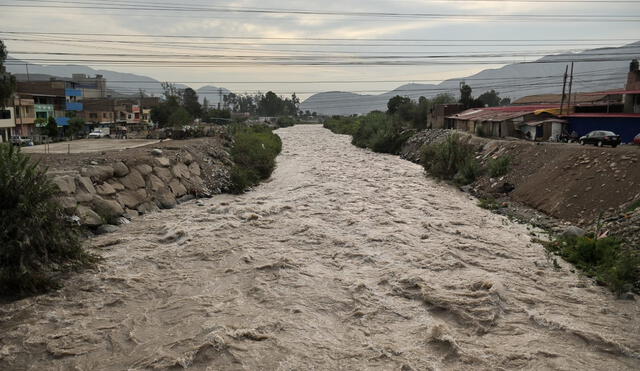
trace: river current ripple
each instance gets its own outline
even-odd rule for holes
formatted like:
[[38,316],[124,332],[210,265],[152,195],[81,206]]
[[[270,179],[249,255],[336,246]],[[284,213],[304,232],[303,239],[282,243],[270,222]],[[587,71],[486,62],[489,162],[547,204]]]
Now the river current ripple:
[[135,370],[158,369],[222,370],[390,370],[491,369],[628,370],[640,368],[640,309],[636,301],[620,301],[561,262],[562,269],[554,269],[528,228],[482,209],[468,195],[425,177],[421,167],[393,156],[378,154],[352,146],[348,136],[335,135],[318,126],[306,125],[277,130],[284,144],[273,179],[242,196],[222,195],[204,201],[203,207],[194,202],[141,218],[113,233],[93,238],[89,244],[105,258],[99,269],[70,277],[60,291],[0,306],[0,370]]

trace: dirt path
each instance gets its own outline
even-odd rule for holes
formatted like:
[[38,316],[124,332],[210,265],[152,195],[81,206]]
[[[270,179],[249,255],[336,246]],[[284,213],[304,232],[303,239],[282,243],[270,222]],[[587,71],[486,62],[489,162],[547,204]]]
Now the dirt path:
[[107,258],[99,271],[74,276],[60,292],[0,306],[0,369],[67,370],[179,369],[186,366],[194,370],[301,370],[556,369],[640,369],[640,308],[637,301],[617,301],[605,290],[563,268],[557,271],[548,263],[542,247],[531,242],[530,230],[477,207],[466,195],[424,177],[421,167],[393,156],[376,154],[351,146],[347,136],[337,136],[317,126],[305,125],[279,130],[285,146],[272,181],[243,196],[217,196],[200,206],[192,203],[144,218],[91,242]]

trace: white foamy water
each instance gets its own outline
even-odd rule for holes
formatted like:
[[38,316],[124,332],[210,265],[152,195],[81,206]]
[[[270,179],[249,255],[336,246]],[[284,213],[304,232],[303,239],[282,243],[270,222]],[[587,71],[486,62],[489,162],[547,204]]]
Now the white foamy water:
[[98,237],[90,242],[106,259],[97,272],[87,272],[71,277],[59,292],[0,306],[0,370],[124,370],[186,368],[193,370],[379,370],[503,369],[620,370],[640,369],[640,309],[637,302],[616,300],[605,290],[569,271],[568,264],[556,271],[526,227],[477,207],[467,195],[425,177],[419,166],[393,156],[372,153],[352,146],[348,136],[337,136],[318,126],[299,126],[278,130],[285,146],[271,180],[245,196],[218,195],[201,206],[191,203],[142,218],[112,234]]

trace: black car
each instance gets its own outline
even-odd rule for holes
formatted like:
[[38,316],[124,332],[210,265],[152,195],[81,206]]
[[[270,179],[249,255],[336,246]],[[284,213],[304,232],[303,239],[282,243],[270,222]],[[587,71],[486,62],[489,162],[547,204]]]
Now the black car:
[[622,142],[620,136],[610,131],[591,131],[587,135],[580,137],[579,142],[582,145],[588,144],[592,144],[600,147],[604,145],[610,145],[614,148]]

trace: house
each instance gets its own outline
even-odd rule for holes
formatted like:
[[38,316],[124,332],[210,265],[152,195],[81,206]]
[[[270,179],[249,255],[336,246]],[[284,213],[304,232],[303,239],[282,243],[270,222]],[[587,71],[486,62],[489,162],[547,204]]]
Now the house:
[[81,116],[87,123],[92,124],[123,123],[121,124],[142,124],[151,122],[150,117],[151,108],[159,104],[160,99],[156,97],[132,98],[116,98],[108,97],[106,98],[89,98],[82,101],[84,105],[84,110]]
[[70,81],[53,79],[53,78],[48,81],[17,81],[17,93],[21,98],[32,99],[34,103],[35,119],[41,119],[48,120],[49,117],[54,117],[59,127],[63,127],[68,126],[69,119],[66,112],[74,112],[78,114],[83,111],[83,105],[81,101],[83,94],[82,89],[77,89],[75,83]]
[[5,106],[4,108],[0,106],[0,143],[5,142],[9,142],[13,134],[14,136],[15,120],[15,112],[13,107]]
[[26,136],[31,136],[34,134],[36,113],[35,112],[35,103],[33,98],[24,98],[16,95],[14,99],[15,123],[16,124],[15,135]]
[[445,123],[446,117],[456,114],[464,110],[463,104],[457,103],[452,103],[450,104],[438,104],[433,107],[429,110],[428,117],[428,127],[434,129],[440,129],[445,128]]
[[510,106],[477,108],[469,109],[457,114],[447,116],[445,122],[445,128],[454,129],[470,132],[481,136],[504,137],[515,137],[534,140],[547,140],[557,138],[562,132],[565,122],[557,119],[554,113],[560,107],[557,105],[531,105],[527,106]]

